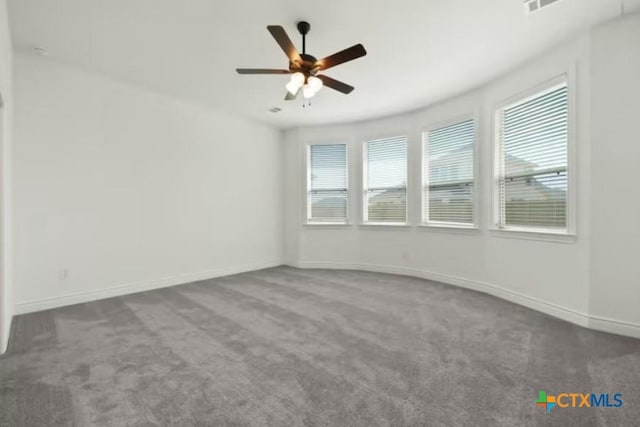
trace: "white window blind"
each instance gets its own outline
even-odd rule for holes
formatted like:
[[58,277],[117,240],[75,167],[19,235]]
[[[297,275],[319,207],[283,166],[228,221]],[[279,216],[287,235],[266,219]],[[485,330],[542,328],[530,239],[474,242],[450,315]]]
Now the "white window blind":
[[365,221],[373,223],[405,223],[407,219],[407,138],[403,136],[370,141],[366,143],[366,156]]
[[331,145],[309,145],[308,162],[309,178],[307,220],[311,222],[347,222],[348,193],[347,154],[347,144],[333,144]]
[[424,172],[423,205],[423,222],[427,223],[461,225],[474,225],[474,168],[475,134],[474,119],[469,120],[430,130],[423,134],[424,148],[423,168]]
[[511,227],[542,228],[562,230],[567,228],[568,152],[568,87],[563,83],[501,110],[498,147],[500,171],[498,179],[499,227],[507,228]]

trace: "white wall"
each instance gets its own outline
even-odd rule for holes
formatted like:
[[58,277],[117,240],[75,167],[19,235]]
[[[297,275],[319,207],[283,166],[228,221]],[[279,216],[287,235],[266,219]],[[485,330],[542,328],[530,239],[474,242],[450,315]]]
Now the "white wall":
[[15,116],[14,141],[15,309],[19,313],[279,264],[282,258],[282,163],[281,132],[263,125],[193,106],[180,101],[28,54],[15,55]]
[[[586,326],[640,336],[640,263],[640,232],[637,224],[625,219],[638,217],[639,199],[619,196],[634,193],[632,172],[640,155],[634,119],[640,116],[640,57],[634,41],[640,38],[640,17],[636,15],[604,26],[568,42],[483,88],[416,112],[353,124],[296,129],[285,132],[283,152],[280,132],[261,125],[194,106],[126,84],[23,53],[15,58],[13,152],[4,161],[13,164],[13,225],[7,232],[15,234],[13,298],[19,313],[277,264],[283,260],[292,265],[368,269],[416,275],[481,290]],[[576,150],[573,166],[577,185],[577,239],[560,242],[514,238],[490,232],[491,214],[492,111],[498,102],[568,70],[574,75]],[[406,132],[410,138],[409,227],[304,226],[304,145],[315,142],[344,141],[350,144],[351,209],[354,223],[361,217],[361,142],[367,139]],[[477,113],[480,129],[479,232],[451,232],[419,229],[420,131],[423,126],[468,113]],[[8,41],[0,40],[0,90],[11,108],[11,56]]]
[[11,167],[12,113],[13,106],[12,91],[12,51],[6,2],[5,0],[0,0],[0,94],[4,105],[2,109],[4,116],[1,120],[0,132],[3,132],[0,148],[0,257],[0,354],[6,350],[13,311],[12,297],[11,264],[11,195],[10,191]]
[[637,173],[640,162],[640,132],[637,127],[640,116],[640,14],[635,14],[613,25],[603,26],[595,31],[592,38],[592,77],[593,157],[592,170],[593,182],[592,197],[593,226],[591,268],[592,276],[590,310],[593,315],[607,319],[620,319],[640,325],[640,221],[640,196]]
[[[625,24],[615,21],[592,34],[583,34],[479,89],[438,105],[404,115],[346,125],[303,128],[286,131],[286,181],[299,183],[287,189],[286,215],[295,220],[285,228],[286,262],[304,267],[355,268],[415,275],[484,291],[585,326],[640,336],[640,272],[637,261],[640,247],[637,224],[632,226],[621,220],[621,212],[607,213],[597,206],[611,206],[620,203],[616,189],[611,187],[611,177],[620,178],[634,169],[640,144],[632,125],[638,116],[638,29],[637,16]],[[570,84],[573,95],[575,154],[571,167],[576,188],[575,195],[577,238],[554,241],[515,238],[489,231],[492,221],[491,202],[493,126],[493,111],[500,102],[567,71],[574,77]],[[456,232],[429,230],[416,226],[420,221],[420,131],[425,126],[474,112],[478,115],[480,133],[479,206],[480,231],[474,232]],[[412,226],[401,228],[356,225],[361,217],[362,142],[370,138],[403,134],[409,134],[409,219]],[[304,152],[306,143],[347,142],[350,148],[351,212],[357,213],[351,226],[304,226]],[[609,135],[621,119],[617,115],[618,105],[629,107],[627,122],[617,137],[618,145],[602,159],[607,146],[599,144],[597,157],[591,155],[591,123],[600,134]],[[628,197],[622,204],[636,218],[640,207],[637,198]],[[591,41],[594,37],[595,61],[602,61],[594,71],[596,82],[591,84]],[[615,93],[601,93],[600,83],[611,80],[618,81]],[[617,71],[634,48],[634,63],[622,75]],[[610,289],[606,283],[617,279],[617,295],[604,296]],[[594,85],[601,106],[592,110],[591,92]],[[613,322],[595,322],[590,311],[609,317]],[[614,235],[609,235],[606,225],[610,220],[617,223]],[[634,82],[620,104],[614,100],[626,90],[630,81]],[[592,234],[599,247],[591,255]],[[633,195],[633,179],[628,179],[627,190]],[[590,265],[598,256],[602,264],[594,263],[597,273]],[[597,215],[592,228],[592,212]],[[599,120],[606,109],[606,118]],[[590,274],[596,274],[592,284]]]

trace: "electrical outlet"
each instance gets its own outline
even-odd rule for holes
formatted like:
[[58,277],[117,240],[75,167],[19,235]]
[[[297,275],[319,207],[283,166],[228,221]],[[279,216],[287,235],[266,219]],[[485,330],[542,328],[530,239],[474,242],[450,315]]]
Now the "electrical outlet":
[[63,269],[59,270],[59,280],[65,280],[67,279],[69,274],[69,270],[67,269]]

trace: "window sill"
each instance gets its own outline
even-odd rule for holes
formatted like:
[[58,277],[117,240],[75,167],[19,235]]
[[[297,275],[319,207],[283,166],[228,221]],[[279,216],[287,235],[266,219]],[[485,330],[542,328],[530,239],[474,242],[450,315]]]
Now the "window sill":
[[363,223],[359,224],[359,228],[365,229],[378,230],[409,230],[413,227],[407,223],[374,223]]
[[464,226],[466,225],[441,225],[435,224],[423,223],[418,226],[418,230],[423,231],[432,232],[430,231],[448,233],[473,234],[479,234],[480,232],[479,228],[474,225]]
[[334,228],[339,229],[350,228],[354,224],[343,222],[308,222],[301,225],[306,228],[315,228],[330,229]]
[[489,229],[491,236],[498,237],[518,239],[533,240],[560,243],[575,243],[578,237],[574,234],[570,234],[559,232],[536,230],[508,229],[494,229]]

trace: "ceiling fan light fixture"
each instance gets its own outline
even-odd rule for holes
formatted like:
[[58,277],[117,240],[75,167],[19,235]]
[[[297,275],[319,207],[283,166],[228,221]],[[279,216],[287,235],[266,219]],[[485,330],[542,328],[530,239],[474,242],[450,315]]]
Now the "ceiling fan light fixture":
[[296,84],[298,88],[304,85],[305,81],[305,75],[300,72],[296,72],[292,74],[290,82]]
[[296,94],[300,88],[300,84],[299,86],[296,82],[290,81],[285,86],[288,92],[292,95],[296,95]]
[[315,76],[310,76],[308,79],[308,85],[310,86],[314,93],[316,93],[321,89],[323,85],[323,81],[319,78]]
[[305,76],[302,72],[293,73],[290,80],[285,86],[287,90],[290,94],[295,96],[299,90],[305,83]]
[[317,93],[315,92],[310,84],[305,84],[303,87],[303,95],[305,99],[311,98]]

